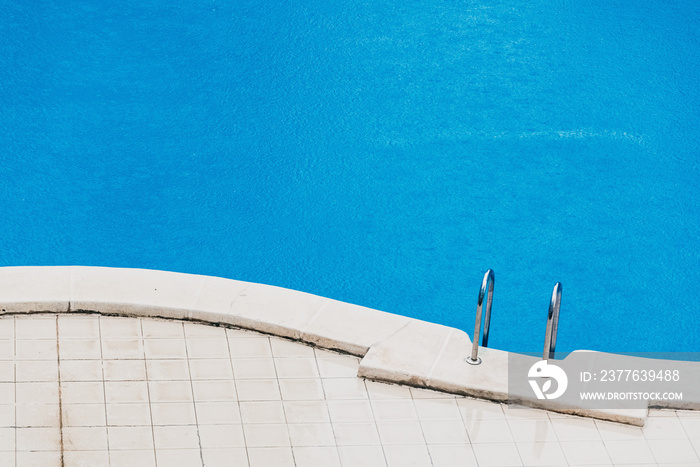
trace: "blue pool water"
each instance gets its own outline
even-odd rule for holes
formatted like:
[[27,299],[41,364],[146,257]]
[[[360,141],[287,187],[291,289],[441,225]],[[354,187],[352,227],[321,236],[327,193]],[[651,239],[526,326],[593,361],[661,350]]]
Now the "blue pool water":
[[0,265],[48,265],[71,264],[150,268],[214,275],[287,287],[470,330],[483,271],[493,267],[497,277],[490,345],[516,351],[541,351],[549,298],[555,281],[564,283],[558,350],[583,348],[612,351],[700,351],[700,151],[700,32],[700,4],[695,1],[449,1],[361,0],[277,2],[258,0],[145,0],[100,4],[83,0],[4,2],[0,7],[0,158],[2,162]]

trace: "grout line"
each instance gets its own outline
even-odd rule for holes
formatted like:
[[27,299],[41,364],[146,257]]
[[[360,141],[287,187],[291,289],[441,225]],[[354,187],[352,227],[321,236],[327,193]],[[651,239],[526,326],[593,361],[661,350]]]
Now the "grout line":
[[367,394],[367,399],[369,404],[370,410],[372,414],[373,422],[377,435],[384,459],[385,465],[387,466],[389,465],[387,457],[384,448],[384,443],[378,428],[378,423],[376,415],[374,409],[373,400],[370,395],[369,391],[367,390],[366,385],[365,379],[361,379],[364,387]]
[[204,467],[203,450],[201,440],[200,428],[199,426],[196,405],[196,397],[195,397],[191,371],[189,353],[187,332],[185,328],[184,323],[181,323],[183,334],[183,339],[185,346],[186,361],[187,363],[190,387],[191,392],[192,396],[192,401],[195,419],[195,423],[199,447],[200,457],[200,461]]
[[275,370],[275,377],[280,396],[280,402],[282,406],[285,420],[285,428],[287,432],[289,441],[289,447],[294,465],[296,465],[295,455],[294,452],[291,437],[289,430],[289,424],[287,420],[286,410],[284,408],[284,400],[282,396],[282,392],[280,384],[280,380],[277,372],[276,363],[276,359],[271,339],[268,336],[268,343],[270,347],[270,351],[272,356],[273,367]]
[[[330,409],[328,405],[328,401],[325,388],[321,374],[320,368],[318,364],[318,360],[317,349],[313,347],[314,359],[315,365],[319,375],[319,380],[321,383],[322,390],[324,397],[324,405],[326,406],[326,410],[333,435],[335,447],[336,452],[338,457],[338,461],[342,464],[342,461],[340,453],[340,448],[337,443],[337,439],[335,431],[335,427],[330,413]],[[368,401],[369,399],[369,393],[368,395]]]
[[[14,382],[14,419],[13,423],[14,427],[14,436],[15,467],[17,467],[17,375],[16,371],[17,363],[17,342],[16,321],[16,317],[12,317],[13,323],[13,360]],[[60,383],[59,385],[59,392],[60,390]]]
[[100,365],[102,377],[103,395],[104,401],[105,423],[105,428],[107,439],[107,447],[108,459],[111,464],[111,454],[109,440],[109,435],[107,405],[105,373],[104,370],[104,359],[102,346],[101,323],[101,317],[97,316],[98,334],[98,341],[100,352]]
[[64,448],[63,425],[63,417],[62,394],[61,383],[60,360],[60,350],[59,327],[59,316],[57,313],[55,317],[56,329],[56,336],[57,352],[56,356],[57,360],[57,368],[58,390],[59,419],[58,419],[60,438],[60,463],[61,467],[65,466],[64,459]]
[[158,460],[156,448],[155,433],[151,403],[150,389],[147,360],[146,359],[145,348],[145,344],[143,336],[143,320],[140,318],[136,318],[139,322],[140,335],[141,344],[144,350],[144,356],[143,354],[146,377],[146,385],[148,401],[149,414],[150,418],[153,446],[154,461],[156,466],[158,465]]
[[[691,440],[691,435],[690,433],[683,423],[683,419],[678,416],[678,412],[674,410],[675,417],[679,422],[686,436],[686,438],[690,443],[693,450],[698,458],[700,458],[700,450]],[[656,459],[645,435],[643,434],[645,439],[654,459]],[[697,445],[700,446],[700,444]]]
[[[242,418],[242,414],[240,406],[241,402],[239,398],[238,390],[236,382],[235,372],[233,364],[233,354],[231,353],[231,349],[229,332],[226,330],[224,330],[225,335],[228,349],[230,367],[231,365],[233,383],[236,396],[236,402],[239,412],[240,421],[241,425],[241,430],[243,437],[244,445],[246,456],[246,461],[249,466],[250,460],[246,438],[245,431],[243,427],[244,424]],[[267,337],[268,341],[269,344],[269,337]]]

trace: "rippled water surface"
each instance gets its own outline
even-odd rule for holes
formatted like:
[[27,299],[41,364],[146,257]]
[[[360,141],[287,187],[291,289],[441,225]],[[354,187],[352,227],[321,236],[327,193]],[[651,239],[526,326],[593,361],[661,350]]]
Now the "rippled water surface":
[[196,1],[128,0],[109,5],[73,0],[38,2],[5,2],[0,8],[0,148],[3,182],[0,186],[2,265],[76,264],[150,268],[215,275],[288,287],[465,329],[471,333],[478,290],[484,270],[494,268],[497,276],[490,345],[516,351],[541,350],[549,297],[556,280],[564,285],[558,349],[700,351],[700,226],[700,31],[700,3],[689,1],[436,1]]

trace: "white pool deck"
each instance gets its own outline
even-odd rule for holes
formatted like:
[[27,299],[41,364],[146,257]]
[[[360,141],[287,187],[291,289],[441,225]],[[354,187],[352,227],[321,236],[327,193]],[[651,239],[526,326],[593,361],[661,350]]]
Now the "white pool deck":
[[[700,412],[688,410],[654,410],[631,414],[587,414],[617,419],[643,427],[534,409],[525,409],[467,396],[503,400],[503,352],[482,349],[483,364],[476,368],[463,363],[471,342],[461,331],[284,289],[217,278],[155,271],[83,267],[0,267],[0,415],[0,465],[259,466],[390,466],[700,465]],[[409,384],[381,383],[370,378]],[[418,387],[454,392],[450,395]],[[474,368],[484,373],[474,378]]]

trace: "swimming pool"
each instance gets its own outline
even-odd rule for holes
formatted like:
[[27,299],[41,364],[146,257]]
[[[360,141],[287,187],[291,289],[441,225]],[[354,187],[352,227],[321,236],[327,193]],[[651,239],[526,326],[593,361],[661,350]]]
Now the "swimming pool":
[[436,3],[429,6],[402,2],[296,2],[292,5],[264,2],[184,1],[176,6],[153,0],[97,7],[88,2],[71,0],[55,4],[4,5],[0,17],[1,149],[5,180],[0,190],[4,216],[2,265],[78,264],[150,268],[214,275],[282,286],[471,330],[481,275],[491,267],[497,276],[490,346],[517,351],[541,351],[549,296],[556,280],[564,284],[558,350],[583,348],[611,351],[698,351],[700,336],[693,330],[698,316],[699,238],[698,130],[700,121],[698,5],[688,1],[591,4],[499,1]]

